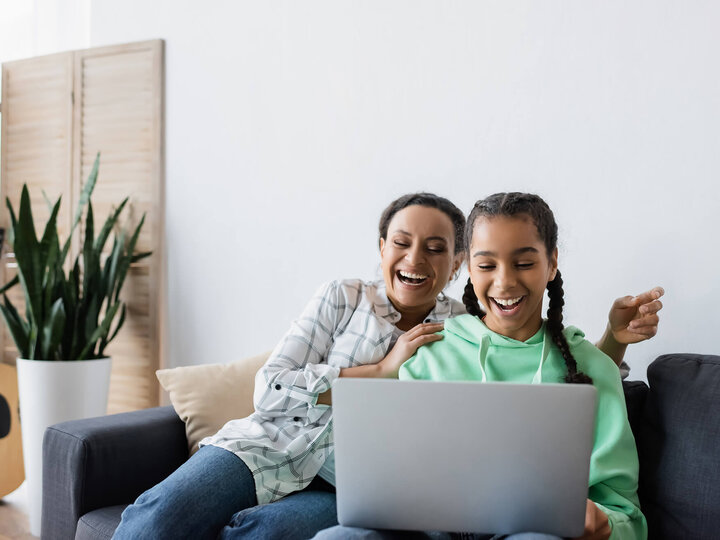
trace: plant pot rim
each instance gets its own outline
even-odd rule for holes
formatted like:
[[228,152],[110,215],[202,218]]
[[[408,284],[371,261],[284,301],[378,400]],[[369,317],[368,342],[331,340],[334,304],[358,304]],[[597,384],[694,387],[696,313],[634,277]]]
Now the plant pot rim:
[[51,360],[31,359],[27,359],[19,357],[15,357],[17,361],[28,362],[36,362],[52,364],[65,363],[78,363],[98,361],[110,361],[112,357],[108,356],[104,356],[106,357],[99,358],[79,360]]

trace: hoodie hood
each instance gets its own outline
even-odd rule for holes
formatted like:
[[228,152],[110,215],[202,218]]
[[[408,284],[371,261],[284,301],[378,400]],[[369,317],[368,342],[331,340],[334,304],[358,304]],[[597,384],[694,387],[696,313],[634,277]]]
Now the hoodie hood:
[[[536,370],[531,382],[533,384],[542,383],[542,373],[545,362],[553,346],[552,340],[546,329],[546,321],[543,322],[538,332],[527,340],[523,342],[493,332],[477,317],[470,315],[464,315],[446,321],[444,333],[453,334],[466,341],[478,346],[477,365],[481,374],[481,382],[487,382],[486,363],[488,353],[491,347],[507,349],[520,349],[542,345]],[[578,328],[570,327],[563,331],[570,346],[580,343],[584,335]]]
[[[488,339],[491,344],[498,347],[515,348],[521,348],[527,345],[541,343],[546,325],[546,320],[544,320],[540,330],[525,342],[523,342],[498,334],[489,329],[478,317],[470,315],[463,315],[445,320],[444,332],[453,334],[473,344],[480,345],[483,339]],[[578,345],[583,341],[585,334],[579,329],[573,326],[564,327],[563,333],[570,347]]]

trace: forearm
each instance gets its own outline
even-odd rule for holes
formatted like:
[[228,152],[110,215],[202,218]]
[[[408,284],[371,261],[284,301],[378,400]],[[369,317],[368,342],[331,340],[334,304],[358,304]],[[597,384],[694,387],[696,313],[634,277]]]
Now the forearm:
[[[384,378],[388,376],[384,370],[382,364],[370,364],[346,368],[342,368],[338,377],[365,378]],[[328,390],[318,395],[317,404],[324,405],[332,405],[332,390],[328,388]]]
[[608,325],[601,339],[596,343],[596,347],[599,349],[614,361],[619,367],[623,360],[628,345],[620,343],[614,338],[609,326]]

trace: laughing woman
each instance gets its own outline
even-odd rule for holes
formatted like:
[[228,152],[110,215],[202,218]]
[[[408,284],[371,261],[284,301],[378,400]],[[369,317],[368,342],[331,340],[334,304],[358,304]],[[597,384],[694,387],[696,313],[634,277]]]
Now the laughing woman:
[[[383,212],[378,229],[383,280],[372,282],[357,280],[334,281],[321,287],[255,377],[255,412],[247,418],[230,421],[215,435],[201,441],[199,451],[168,478],[139,497],[124,513],[114,538],[216,538],[309,538],[320,530],[337,524],[334,489],[334,464],[331,421],[331,386],[338,377],[396,377],[400,367],[421,345],[439,340],[444,320],[466,312],[463,305],[442,293],[463,261],[464,215],[452,202],[430,193],[408,194],[392,202]],[[597,346],[620,365],[626,345],[647,339],[656,334],[662,289],[658,288],[638,296],[616,299],[610,312],[608,328]]]

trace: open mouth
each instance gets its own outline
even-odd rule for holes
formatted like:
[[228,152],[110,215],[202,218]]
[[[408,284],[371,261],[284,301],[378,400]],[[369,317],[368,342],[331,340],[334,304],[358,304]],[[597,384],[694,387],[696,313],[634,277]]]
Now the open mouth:
[[410,285],[419,285],[423,283],[430,277],[424,274],[419,274],[400,270],[395,273],[397,277],[402,283]]
[[514,298],[491,298],[492,301],[499,310],[504,313],[508,314],[512,314],[517,311],[519,307],[525,299],[525,296],[521,296]]

